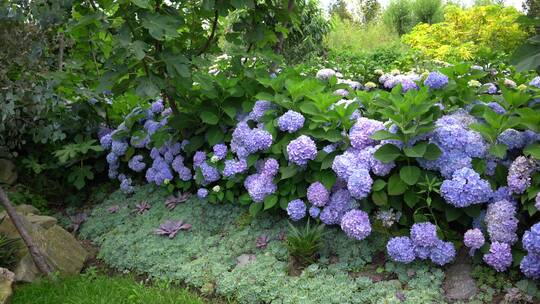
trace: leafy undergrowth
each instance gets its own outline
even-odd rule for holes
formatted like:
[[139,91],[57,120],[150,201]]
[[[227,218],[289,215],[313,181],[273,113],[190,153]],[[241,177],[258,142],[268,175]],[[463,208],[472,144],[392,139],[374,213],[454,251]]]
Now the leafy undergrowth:
[[[328,229],[318,263],[308,266],[300,276],[289,276],[288,271],[288,256],[285,242],[281,238],[287,231],[287,220],[278,216],[250,219],[245,209],[230,205],[215,206],[203,201],[192,199],[170,211],[165,207],[166,192],[148,185],[136,188],[135,194],[129,199],[118,191],[102,204],[96,207],[81,230],[81,235],[92,240],[101,246],[99,257],[110,266],[124,272],[147,274],[150,278],[180,282],[199,289],[206,295],[227,298],[243,303],[401,303],[432,303],[443,301],[442,283],[443,271],[423,263],[417,263],[407,266],[388,263],[376,271],[386,273],[385,280],[373,279],[365,275],[372,257],[383,249],[385,239],[375,233],[365,241],[359,242],[348,238],[337,229]],[[182,220],[193,225],[189,231],[180,231],[174,239],[154,235],[153,230],[166,220]],[[255,260],[242,267],[237,266],[237,257],[245,254],[252,254],[256,256]],[[151,206],[150,210],[140,215],[133,211],[136,204],[147,201]],[[265,234],[271,239],[265,248],[257,248],[257,237]],[[110,213],[108,209],[114,206],[120,207],[115,213]]]
[[169,284],[163,283],[157,283],[152,286],[147,286],[137,282],[132,277],[109,277],[93,273],[87,273],[82,275],[73,277],[61,278],[55,281],[44,280],[40,282],[18,286],[15,290],[14,296],[12,300],[12,304],[67,304],[71,303],[75,304],[139,304],[175,304],[179,303],[186,304],[200,304],[205,303],[201,298],[184,289],[172,288]]

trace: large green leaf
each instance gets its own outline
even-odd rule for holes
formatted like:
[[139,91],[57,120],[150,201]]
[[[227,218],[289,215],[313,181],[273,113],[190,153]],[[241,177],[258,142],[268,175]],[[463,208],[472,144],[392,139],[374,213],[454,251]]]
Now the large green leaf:
[[401,155],[401,151],[399,148],[392,144],[386,144],[382,146],[374,153],[374,157],[379,160],[385,163],[391,162]]
[[177,16],[164,15],[154,13],[148,14],[142,17],[142,26],[147,29],[152,37],[158,40],[163,40],[166,38],[173,38],[179,36],[178,29],[180,25],[182,25],[183,21],[181,17]]
[[525,43],[516,50],[512,56],[511,61],[516,67],[517,71],[534,70],[540,68],[540,34],[531,38]]
[[409,185],[413,185],[416,184],[421,174],[421,170],[418,167],[414,166],[405,166],[400,169],[400,170],[399,174],[402,181]]
[[400,195],[404,193],[407,189],[407,184],[405,184],[397,173],[395,173],[389,178],[387,186],[388,194],[392,196]]
[[215,113],[208,111],[202,111],[199,115],[199,116],[203,122],[211,125],[215,125],[219,122],[219,118]]

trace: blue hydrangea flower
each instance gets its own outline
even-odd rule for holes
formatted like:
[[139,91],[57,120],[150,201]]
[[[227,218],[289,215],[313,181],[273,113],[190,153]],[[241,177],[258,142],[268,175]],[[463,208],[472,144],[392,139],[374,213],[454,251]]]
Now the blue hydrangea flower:
[[338,89],[334,91],[333,94],[338,96],[347,97],[345,96],[349,95],[349,91],[345,89]]
[[225,160],[225,166],[223,171],[223,175],[226,177],[230,177],[236,174],[238,174],[244,172],[248,169],[247,162],[245,159],[235,160],[236,159]]
[[209,192],[208,191],[207,189],[203,188],[199,188],[197,192],[197,196],[202,199],[207,197]]
[[497,89],[498,90],[496,85],[492,83],[485,83],[484,85],[486,88],[486,93],[492,95],[497,93]]
[[224,144],[217,144],[213,146],[214,157],[215,155],[219,161],[225,158],[227,154],[228,149],[226,145]]
[[456,252],[454,246],[451,242],[447,242],[439,241],[437,245],[432,248],[430,252],[430,258],[432,262],[438,265],[442,266],[450,262],[455,258]]
[[449,81],[447,76],[439,72],[430,72],[424,82],[424,85],[429,87],[431,90],[440,89],[447,85]]
[[349,138],[352,146],[357,149],[362,149],[377,144],[377,141],[370,138],[375,132],[381,130],[385,129],[383,123],[379,121],[361,117],[356,122],[351,128],[349,132]]
[[362,240],[371,234],[371,227],[368,215],[367,213],[361,210],[353,209],[344,214],[341,221],[341,228],[347,236],[358,240]]
[[473,228],[475,229],[469,229],[464,235],[464,245],[472,249],[477,249],[481,248],[484,244],[485,243],[485,239],[483,234],[481,230],[477,228]]
[[279,164],[276,159],[272,158],[267,158],[262,164],[261,170],[261,174],[263,174],[274,177],[278,172],[279,170]]
[[260,174],[259,173],[250,175],[246,178],[244,182],[244,186],[248,192],[251,198],[255,202],[263,202],[267,196],[273,194],[277,190],[277,186],[272,181],[273,177],[265,174]]
[[423,222],[421,223],[416,223],[411,227],[411,231],[410,233],[412,242],[416,246],[431,247],[436,246],[439,240],[437,236],[436,230],[436,226],[434,224],[427,222]]
[[309,208],[309,214],[312,218],[317,219],[321,211],[321,209],[317,207],[313,206]]
[[305,120],[305,119],[303,115],[297,112],[290,110],[278,118],[278,126],[281,131],[285,131],[291,133],[293,133],[302,128],[304,124]]
[[152,112],[157,114],[162,112],[164,109],[163,101],[160,99],[159,99],[152,103],[150,108]]
[[392,237],[388,242],[386,246],[387,252],[391,259],[394,261],[407,264],[414,261],[415,257],[414,247],[412,242],[409,237]]
[[511,248],[509,244],[496,242],[492,242],[490,248],[489,253],[485,254],[483,258],[484,262],[485,262],[494,269],[499,272],[504,272],[507,268],[511,266],[512,260]]
[[112,144],[112,136],[109,132],[109,134],[103,135],[100,139],[100,145],[101,145],[103,149],[110,149]]
[[249,155],[258,151],[263,151],[267,149],[271,146],[272,142],[272,135],[261,127],[258,127],[252,130],[245,121],[240,121],[237,125],[232,135],[231,146],[231,150],[236,153],[239,158],[247,158]]
[[357,199],[362,199],[368,196],[371,191],[371,189],[373,182],[368,170],[361,168],[355,171],[348,179],[347,187],[352,196]]
[[287,152],[289,159],[289,161],[300,166],[304,166],[311,160],[315,159],[317,152],[317,148],[315,142],[309,137],[305,135],[300,135],[297,139],[293,140],[288,144],[287,148]]
[[539,88],[540,88],[540,76],[536,76],[536,77],[532,79],[529,83],[529,86],[533,86]]
[[118,157],[118,156],[112,152],[111,152],[107,154],[106,159],[107,162],[109,166],[109,168],[117,170],[119,166]]
[[539,256],[540,256],[540,223],[535,223],[531,228],[531,229],[525,232],[522,239],[523,247],[529,254],[533,254]]
[[488,207],[485,219],[487,230],[491,240],[512,245],[516,242],[518,238],[516,233],[517,229],[518,221],[516,217],[516,207],[511,202],[504,200],[503,200],[489,204]]
[[323,207],[329,200],[330,196],[329,192],[323,184],[319,182],[314,182],[308,187],[307,192],[307,197],[309,202],[315,206],[319,207]]
[[463,168],[454,172],[452,179],[443,181],[440,190],[441,196],[449,203],[456,207],[461,208],[469,206],[473,204],[483,203],[488,202],[492,195],[491,187],[488,181],[481,179],[479,174],[472,169],[468,168]]
[[506,113],[506,111],[499,103],[495,102],[491,102],[487,103],[487,106],[492,109],[492,110],[498,114],[502,115],[502,114]]
[[146,165],[143,161],[143,156],[141,155],[135,155],[130,159],[128,163],[128,167],[132,170],[136,172],[140,172],[145,169]]
[[193,159],[193,165],[195,168],[201,166],[204,162],[205,164],[206,158],[206,153],[203,151],[198,151],[194,154]]
[[354,206],[354,200],[347,189],[341,189],[334,192],[331,196],[329,201],[321,212],[320,217],[321,221],[327,225],[340,224],[343,216],[347,211],[351,210]]
[[127,151],[128,147],[129,147],[127,143],[122,141],[114,141],[113,139],[111,146],[111,151],[118,156],[120,156],[124,155]]
[[526,144],[526,140],[525,133],[510,128],[503,131],[497,138],[498,143],[504,144],[505,145],[510,149],[519,149],[523,148]]
[[134,191],[134,187],[132,186],[132,182],[131,178],[124,178],[121,182],[120,187],[121,191],[125,194],[132,194]]
[[535,198],[535,206],[538,211],[540,211],[540,192],[538,193],[537,194]]
[[510,188],[506,186],[501,186],[503,187],[499,187],[495,192],[494,190],[491,200],[491,202],[497,202],[503,200],[505,200],[513,203],[515,202],[512,196],[512,192]]
[[316,74],[316,78],[322,80],[327,80],[333,76],[337,75],[335,71],[327,68],[319,70]]
[[203,185],[207,185],[220,179],[220,174],[217,168],[211,166],[205,162],[203,162],[200,166],[201,173],[203,178]]
[[324,146],[322,150],[328,154],[329,154],[335,151],[337,147],[337,145],[335,144],[330,144],[325,146]]
[[509,187],[514,193],[519,194],[523,193],[531,184],[531,175],[535,168],[534,162],[530,160],[523,156],[518,156],[512,163],[509,169],[507,179],[507,183]]
[[306,206],[303,201],[299,199],[296,199],[289,202],[287,208],[287,212],[291,220],[296,221],[300,220],[305,217],[307,209]]
[[158,157],[154,159],[151,167],[146,171],[146,178],[149,183],[154,183],[157,185],[161,185],[168,181],[173,180],[173,175],[171,170],[169,166],[162,157]]
[[270,102],[265,100],[257,100],[252,110],[248,115],[248,119],[251,120],[258,122],[264,116],[265,112],[274,108],[276,107]]
[[527,254],[522,260],[520,264],[520,268],[523,274],[527,277],[533,279],[540,279],[540,257],[539,255]]

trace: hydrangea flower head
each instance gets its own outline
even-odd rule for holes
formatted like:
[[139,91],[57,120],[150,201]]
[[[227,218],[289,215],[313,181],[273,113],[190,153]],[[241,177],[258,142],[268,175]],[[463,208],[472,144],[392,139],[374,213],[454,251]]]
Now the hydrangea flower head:
[[100,139],[100,144],[103,149],[110,149],[112,144],[112,136],[109,132],[109,134],[103,135]]
[[295,200],[289,202],[287,206],[287,212],[291,220],[296,221],[300,220],[305,217],[307,209],[306,206],[303,201],[299,199],[295,199]]
[[353,172],[350,176],[348,180],[347,187],[353,197],[357,199],[362,199],[368,196],[371,191],[371,189],[373,182],[368,170],[363,168],[359,168]]
[[388,242],[386,246],[387,252],[391,259],[394,261],[407,264],[411,262],[415,259],[414,245],[409,237],[392,237]]
[[129,147],[127,143],[122,141],[117,141],[113,140],[111,146],[111,150],[115,155],[120,156],[124,155],[127,151],[128,147]]
[[309,161],[315,159],[317,152],[317,148],[314,141],[309,137],[305,135],[300,135],[297,139],[293,140],[288,144],[287,149],[288,156],[290,161],[295,164],[302,166],[306,165]]
[[497,137],[497,141],[502,144],[506,145],[509,149],[520,149],[524,147],[527,143],[525,133],[523,133],[514,129],[509,128],[505,130]]
[[531,173],[535,170],[535,166],[534,161],[530,160],[523,156],[518,156],[512,163],[509,169],[507,179],[507,183],[509,187],[514,193],[519,194],[523,193],[531,184]]
[[140,172],[145,169],[146,165],[143,161],[143,156],[141,155],[135,155],[130,159],[128,163],[128,167],[132,170],[136,172]]
[[497,242],[492,242],[490,248],[489,253],[485,254],[483,258],[484,262],[485,262],[497,271],[500,272],[504,272],[507,268],[511,266],[512,260],[511,248],[509,244]]
[[273,194],[277,190],[277,186],[272,181],[273,177],[266,174],[260,174],[258,173],[250,175],[246,178],[244,182],[244,186],[248,192],[248,193],[253,201],[259,203],[264,201],[267,196]]
[[539,88],[540,88],[540,76],[536,76],[536,77],[532,79],[529,83],[529,86],[533,86]]
[[223,172],[224,177],[229,177],[246,171],[248,166],[247,165],[247,160],[243,159],[238,160],[232,159],[225,161],[225,166]]
[[327,80],[333,76],[337,75],[335,71],[327,68],[319,70],[316,74],[316,78],[322,80]]
[[415,246],[419,246],[430,247],[437,245],[439,240],[437,236],[436,230],[436,226],[434,224],[427,222],[423,222],[421,223],[415,223],[411,228],[410,235],[413,242]]
[[291,133],[293,133],[297,131],[303,127],[305,120],[304,116],[300,113],[290,110],[278,118],[278,126],[281,131],[285,131]]
[[424,82],[424,85],[429,87],[431,90],[440,89],[447,85],[449,81],[447,76],[439,72],[431,72],[427,77]]
[[497,86],[492,83],[487,83],[483,85],[486,86],[486,93],[491,95],[496,94],[498,89],[497,90]]
[[314,182],[308,187],[307,192],[307,197],[309,202],[313,205],[319,207],[323,207],[329,200],[330,196],[329,192],[323,184],[319,182]]
[[269,110],[274,108],[274,106],[271,102],[264,100],[257,100],[252,110],[248,115],[248,119],[258,122],[264,116],[265,112]]
[[533,279],[540,279],[540,255],[528,254],[522,260],[520,264],[520,268],[523,274],[527,277]]
[[536,255],[540,257],[540,223],[535,223],[531,228],[531,229],[526,231],[523,236],[522,243],[523,243],[523,247],[529,254],[533,254]]
[[202,199],[207,197],[208,193],[209,193],[207,189],[203,188],[199,188],[197,192],[197,196]]
[[344,189],[340,189],[335,191],[330,197],[330,201],[329,201],[321,212],[320,217],[321,221],[327,225],[340,224],[342,218],[345,213],[353,208],[354,204],[354,200],[351,196],[348,190]]
[[321,209],[315,206],[313,206],[309,208],[309,214],[312,218],[317,219],[321,211]]
[[491,187],[488,181],[481,179],[479,174],[472,169],[468,168],[463,168],[454,172],[451,180],[444,180],[440,188],[441,196],[449,203],[456,207],[461,208],[469,206],[473,204],[488,202],[492,195]]
[[350,141],[352,146],[357,149],[363,149],[363,148],[377,144],[377,141],[370,138],[375,132],[381,130],[385,129],[383,123],[379,121],[370,119],[364,117],[360,117],[353,126],[350,130],[349,135]]
[[473,228],[475,229],[469,229],[464,235],[464,245],[472,249],[478,249],[482,247],[484,245],[485,241],[484,236],[481,230],[477,228]]
[[158,114],[156,113],[161,113],[164,109],[163,101],[160,99],[159,99],[152,103],[150,108],[152,112]]
[[432,248],[430,252],[430,258],[432,262],[438,265],[442,266],[450,262],[455,258],[456,252],[454,246],[451,242],[447,242],[439,241],[437,245]]
[[485,220],[487,226],[487,230],[491,240],[496,242],[507,243],[511,245],[517,241],[517,234],[516,234],[518,222],[516,216],[516,207],[510,202],[506,200],[503,200],[489,204],[487,210]]
[[371,227],[368,215],[367,213],[361,210],[353,209],[344,214],[341,221],[341,228],[347,236],[358,240],[362,240],[369,236],[371,232]]
[[228,150],[226,145],[224,144],[217,144],[213,146],[214,157],[215,155],[219,161],[225,158]]

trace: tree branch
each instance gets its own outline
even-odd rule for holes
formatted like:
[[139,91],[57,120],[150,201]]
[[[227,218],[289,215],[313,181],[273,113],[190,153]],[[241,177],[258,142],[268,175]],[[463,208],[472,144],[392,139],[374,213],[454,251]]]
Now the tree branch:
[[218,10],[215,10],[213,23],[212,26],[211,32],[205,44],[202,49],[198,52],[197,56],[199,56],[203,54],[209,47],[214,37],[218,22],[218,19],[219,15]]
[[64,50],[65,44],[64,37],[64,33],[60,33],[58,37],[58,45],[59,50],[58,59],[58,71],[62,72],[63,68],[63,64]]
[[31,236],[26,230],[19,215],[14,208],[1,186],[0,189],[0,201],[4,207],[14,226],[21,236],[29,251],[31,257],[40,272],[41,272],[49,278],[53,278],[51,266],[46,262],[45,258],[39,249],[33,241]]

